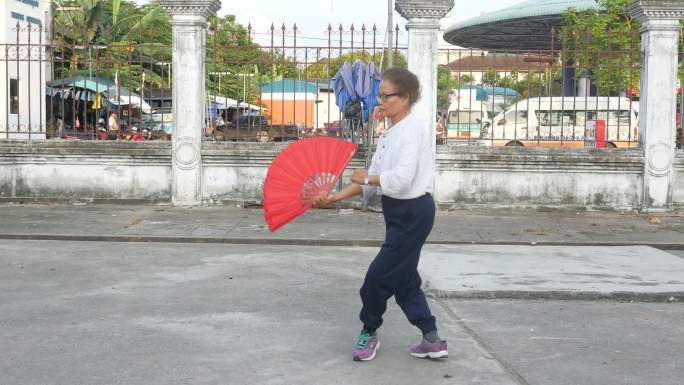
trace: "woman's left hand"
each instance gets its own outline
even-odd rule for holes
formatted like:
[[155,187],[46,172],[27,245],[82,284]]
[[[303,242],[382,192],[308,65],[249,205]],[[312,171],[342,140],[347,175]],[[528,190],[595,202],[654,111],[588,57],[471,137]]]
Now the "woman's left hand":
[[364,179],[368,177],[368,173],[366,169],[355,169],[353,173],[351,179],[352,182],[361,185],[364,183]]

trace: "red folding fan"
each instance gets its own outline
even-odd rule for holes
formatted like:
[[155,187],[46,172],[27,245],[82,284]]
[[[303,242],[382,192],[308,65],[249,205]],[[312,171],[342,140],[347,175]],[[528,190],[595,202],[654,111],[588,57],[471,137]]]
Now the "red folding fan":
[[322,192],[329,193],[338,181],[343,171],[351,160],[357,149],[356,145],[347,141],[328,137],[315,137],[298,141],[290,145],[278,155],[269,168],[264,186],[263,194],[264,198],[263,205],[265,218],[272,233],[296,218],[312,207],[314,199]]

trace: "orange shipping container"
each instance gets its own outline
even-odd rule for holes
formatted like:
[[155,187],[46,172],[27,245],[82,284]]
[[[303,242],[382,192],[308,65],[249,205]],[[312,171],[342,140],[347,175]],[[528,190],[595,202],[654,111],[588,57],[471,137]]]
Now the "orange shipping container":
[[262,100],[261,104],[265,106],[268,111],[270,125],[289,124],[302,124],[308,128],[312,127],[315,115],[314,104],[313,100],[279,100],[266,98]]

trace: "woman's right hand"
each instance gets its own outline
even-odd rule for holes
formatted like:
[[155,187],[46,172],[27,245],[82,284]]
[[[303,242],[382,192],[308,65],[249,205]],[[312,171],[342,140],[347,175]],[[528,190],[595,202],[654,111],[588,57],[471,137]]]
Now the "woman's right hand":
[[313,200],[313,206],[319,208],[327,208],[336,202],[333,196],[329,194],[324,192],[320,192],[318,196]]

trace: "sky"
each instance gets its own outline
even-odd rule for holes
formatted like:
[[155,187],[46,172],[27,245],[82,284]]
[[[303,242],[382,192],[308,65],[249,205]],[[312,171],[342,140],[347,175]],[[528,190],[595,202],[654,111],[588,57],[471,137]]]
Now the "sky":
[[[254,39],[261,44],[270,43],[270,26],[272,22],[279,29],[284,22],[289,31],[296,22],[299,31],[297,45],[327,45],[327,27],[330,22],[335,30],[341,24],[346,31],[352,23],[358,31],[363,23],[370,30],[374,22],[383,33],[387,24],[388,0],[222,0],[222,7],[218,15],[235,14],[239,23],[246,25],[251,22],[255,34]],[[458,22],[522,2],[522,0],[455,0],[455,4],[449,16],[449,21],[444,21],[443,25],[449,26],[454,22]],[[399,44],[405,44],[406,34],[404,27],[404,19],[394,11],[394,23],[400,26]],[[146,0],[140,0],[140,4]]]
[[[357,31],[365,22],[366,28],[371,29],[374,22],[383,33],[387,25],[388,9],[388,0],[238,0],[222,0],[222,8],[218,15],[234,14],[240,23],[245,25],[251,23],[256,33],[263,34],[261,38],[266,38],[270,41],[270,26],[273,22],[278,29],[284,23],[289,30],[295,22],[300,32],[298,39],[298,44],[316,45],[316,41],[327,44],[327,24],[332,24],[334,31],[341,24],[346,31],[353,22]],[[494,0],[474,1],[455,0],[455,4],[449,16],[450,21],[442,22],[447,26],[455,22],[465,20],[521,2],[523,0]],[[404,18],[394,11],[393,22],[400,25],[400,43],[406,39],[406,32],[404,28]],[[259,36],[254,37],[259,40]]]

